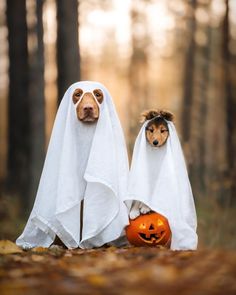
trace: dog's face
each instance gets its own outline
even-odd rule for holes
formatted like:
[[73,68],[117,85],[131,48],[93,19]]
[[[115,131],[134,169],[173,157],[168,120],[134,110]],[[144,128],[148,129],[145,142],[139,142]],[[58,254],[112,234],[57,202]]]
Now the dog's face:
[[165,144],[169,135],[168,125],[167,124],[163,117],[158,117],[153,120],[152,120],[147,124],[145,132],[146,132],[146,138],[150,145],[154,147],[160,147]]
[[145,132],[146,134],[146,138],[150,145],[154,147],[160,147],[165,144],[167,140],[169,135],[169,131],[167,121],[173,121],[174,117],[172,113],[168,111],[159,109],[152,109],[150,110],[145,111],[140,115],[142,115],[142,119],[141,121],[142,123],[148,120],[150,120],[147,125],[146,128]]
[[93,123],[97,121],[99,117],[100,112],[98,103],[100,105],[103,101],[104,97],[103,93],[101,89],[95,89],[91,92],[88,92],[84,93],[82,89],[79,88],[74,91],[72,98],[74,104],[76,104],[80,99],[80,101],[76,106],[77,119],[85,123]]

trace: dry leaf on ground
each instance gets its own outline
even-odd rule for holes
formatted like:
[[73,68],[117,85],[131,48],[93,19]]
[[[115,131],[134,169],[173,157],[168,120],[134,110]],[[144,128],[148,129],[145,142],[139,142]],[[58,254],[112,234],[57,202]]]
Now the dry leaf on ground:
[[8,254],[21,253],[24,251],[20,248],[14,243],[8,240],[0,240],[0,254],[4,255]]

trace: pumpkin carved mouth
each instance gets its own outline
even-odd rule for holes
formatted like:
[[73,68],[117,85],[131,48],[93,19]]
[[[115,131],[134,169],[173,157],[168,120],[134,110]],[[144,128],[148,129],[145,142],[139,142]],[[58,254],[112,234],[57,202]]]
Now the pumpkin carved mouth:
[[143,233],[139,233],[140,238],[147,242],[152,242],[159,241],[165,234],[165,233],[163,230],[160,234],[154,233],[150,233],[152,234],[147,235]]

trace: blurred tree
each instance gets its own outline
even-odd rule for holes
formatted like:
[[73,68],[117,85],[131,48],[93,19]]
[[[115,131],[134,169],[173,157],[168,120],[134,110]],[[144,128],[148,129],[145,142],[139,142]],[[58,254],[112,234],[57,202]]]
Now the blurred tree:
[[29,178],[29,154],[30,149],[29,144],[29,107],[28,84],[28,60],[27,37],[26,8],[26,0],[10,0],[6,2],[7,4],[6,14],[7,16],[8,35],[9,45],[9,89],[8,112],[8,182],[11,186],[10,189],[14,192],[21,192],[23,203],[27,205],[27,199],[23,196],[27,195],[27,190]]
[[[193,165],[191,165],[191,174],[195,189],[199,193],[197,194],[205,195],[206,191],[206,147],[208,143],[207,133],[208,111],[210,80],[211,61],[212,39],[212,29],[209,22],[202,24],[195,24],[198,29],[199,33],[202,34],[202,44],[195,45],[195,57],[196,63],[194,68],[195,70],[195,87],[193,87],[192,102],[192,108],[195,112],[192,112],[191,137],[191,150],[193,153]],[[210,10],[209,3],[205,2],[200,5],[201,10],[208,15]]]
[[30,150],[30,171],[29,194],[30,198],[29,203],[32,203],[34,199],[39,180],[45,155],[45,108],[44,85],[44,55],[43,32],[43,21],[42,16],[44,0],[37,0],[34,7],[34,15],[36,15],[36,20],[32,28],[32,37],[37,41],[31,50],[29,58],[30,64],[30,81],[29,90],[30,120],[30,136],[29,140]]
[[65,91],[72,83],[77,82],[80,78],[80,58],[79,51],[78,28],[78,0],[72,0],[68,1],[64,0],[57,0],[57,54],[58,76],[58,104],[63,96]]
[[195,41],[194,37],[195,37],[196,26],[195,11],[197,4],[197,0],[189,0],[189,14],[188,27],[189,33],[190,39],[189,37],[189,42],[186,54],[184,77],[183,95],[182,112],[181,123],[182,131],[181,133],[183,142],[185,145],[189,143],[190,138],[191,126],[192,109],[193,99],[194,73],[195,64],[194,60],[195,56]]
[[236,190],[236,185],[235,181],[236,177],[236,159],[235,155],[236,147],[236,96],[234,91],[233,93],[233,83],[231,73],[235,67],[235,63],[230,51],[230,22],[229,18],[230,12],[229,0],[225,0],[225,16],[223,22],[223,37],[222,41],[223,47],[222,47],[224,67],[224,82],[225,86],[226,108],[226,115],[227,137],[227,150],[228,168],[229,170],[228,177],[230,181],[231,197],[235,198]]
[[[130,95],[129,120],[129,150],[131,154],[133,146],[137,132],[139,128],[138,120],[139,120],[141,111],[147,108],[148,92],[148,59],[147,52],[146,48],[148,44],[146,12],[145,11],[146,5],[145,1],[137,1],[132,1],[131,14],[132,53],[130,61],[129,74]],[[139,29],[141,26],[143,30],[140,35]]]

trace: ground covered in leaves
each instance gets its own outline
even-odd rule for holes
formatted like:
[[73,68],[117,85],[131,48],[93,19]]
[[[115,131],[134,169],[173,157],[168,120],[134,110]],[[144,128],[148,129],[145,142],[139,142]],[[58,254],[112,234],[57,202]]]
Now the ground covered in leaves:
[[107,247],[89,250],[68,250],[55,246],[49,249],[37,248],[27,251],[23,251],[8,241],[0,241],[0,295],[23,294],[119,294],[125,295],[150,294],[172,295],[177,294],[223,294],[227,295],[236,294],[236,252],[232,251],[216,250],[184,251],[173,251],[157,248],[127,247],[123,248]]

